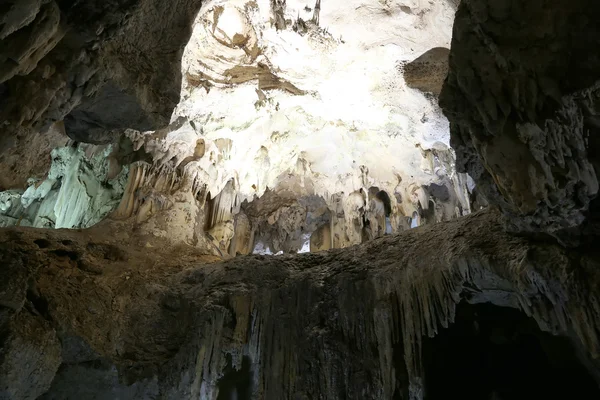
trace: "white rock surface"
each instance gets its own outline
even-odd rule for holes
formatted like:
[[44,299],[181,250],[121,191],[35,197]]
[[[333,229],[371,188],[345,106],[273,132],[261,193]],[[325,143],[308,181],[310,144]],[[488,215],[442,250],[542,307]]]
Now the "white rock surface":
[[[389,229],[382,229],[396,231],[405,222],[398,219],[430,207],[430,199],[422,187],[431,183],[453,182],[458,185],[449,209],[459,215],[470,210],[465,188],[466,177],[457,179],[451,159],[440,160],[431,150],[449,153],[449,127],[435,100],[405,85],[401,65],[416,58],[428,49],[449,46],[454,9],[450,2],[417,0],[405,1],[326,0],[322,2],[317,25],[313,2],[286,1],[283,15],[276,16],[269,1],[207,1],[197,18],[191,39],[185,50],[182,66],[184,77],[181,101],[172,118],[186,117],[190,122],[158,141],[153,133],[129,132],[131,139],[152,155],[155,161],[177,165],[193,154],[198,140],[204,140],[205,155],[184,166],[197,186],[206,185],[213,199],[231,180],[237,192],[237,204],[263,195],[268,188],[275,191],[290,175],[299,176],[302,182],[298,197],[315,194],[324,197],[333,211],[338,198],[347,224],[346,235],[352,243],[362,240],[352,221],[360,219],[368,207],[368,188],[375,186],[389,194],[393,211]],[[276,21],[286,20],[286,29],[277,29]]]
[[50,228],[83,228],[91,226],[100,221],[119,204],[127,178],[128,169],[124,166],[115,178],[109,180],[109,155],[113,150],[112,146],[102,146],[80,145],[76,147],[69,146],[56,148],[51,152],[52,164],[46,179],[40,182],[31,181],[29,187],[22,193],[15,191],[0,192],[0,226],[18,225]]
[[[362,187],[376,185],[392,194],[396,191],[406,191],[411,182],[427,183],[436,179],[432,172],[421,169],[422,155],[416,145],[429,149],[435,144],[448,146],[448,123],[437,108],[420,92],[407,88],[403,81],[401,65],[430,48],[449,46],[454,9],[448,2],[409,1],[405,2],[356,1],[329,1],[321,3],[320,24],[302,36],[292,30],[278,31],[271,23],[269,1],[258,1],[254,10],[244,1],[212,1],[203,6],[183,58],[183,70],[188,78],[182,90],[182,101],[173,116],[185,116],[196,122],[200,134],[208,140],[231,139],[233,143],[228,155],[218,167],[223,170],[210,193],[216,193],[231,178],[237,179],[241,196],[247,198],[262,194],[267,187],[275,188],[285,172],[302,173],[313,180],[318,193],[326,196],[340,192],[350,193]],[[240,84],[226,83],[233,80],[224,72],[237,66],[251,67],[261,63],[267,65],[278,77],[287,81],[306,93],[298,96],[280,89],[263,92],[268,100],[264,107],[256,107],[258,83],[256,79]],[[231,48],[221,36],[245,35],[262,50],[255,60],[245,48]],[[315,5],[297,1],[287,1],[285,18],[294,20],[299,16],[309,21],[313,13],[304,9]],[[209,91],[192,83],[199,77],[206,78],[212,86]],[[215,27],[215,9],[224,9]],[[209,171],[211,166],[199,165]],[[169,143],[177,143],[174,136]]]

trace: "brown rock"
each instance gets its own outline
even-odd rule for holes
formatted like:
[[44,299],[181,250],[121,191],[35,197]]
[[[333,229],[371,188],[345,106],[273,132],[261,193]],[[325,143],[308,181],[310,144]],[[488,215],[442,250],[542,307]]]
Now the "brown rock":
[[[136,393],[150,393],[155,385],[166,397],[183,399],[203,397],[215,400],[220,393],[247,393],[248,398],[317,398],[338,399],[393,398],[393,394],[422,389],[422,377],[430,356],[420,350],[433,344],[426,337],[437,337],[457,318],[457,303],[463,308],[485,302],[498,308],[510,307],[533,317],[536,331],[562,335],[580,348],[589,372],[581,372],[581,377],[598,369],[600,346],[598,314],[591,312],[598,302],[598,255],[582,249],[575,261],[564,248],[506,235],[496,210],[487,210],[447,223],[429,225],[346,249],[310,254],[272,257],[256,256],[239,257],[223,263],[206,264],[210,259],[187,247],[165,248],[151,252],[115,240],[113,230],[106,226],[80,232],[47,230],[43,247],[32,242],[39,239],[39,229],[0,229],[0,249],[9,259],[23,259],[23,265],[46,265],[28,273],[37,290],[36,304],[47,304],[44,312],[55,329],[84,339],[110,365],[116,365],[121,381],[137,385]],[[102,365],[81,364],[81,369],[65,365],[49,398],[60,398],[66,382],[73,382],[67,390],[84,393],[74,378],[86,367],[89,373],[107,377],[109,384],[99,384],[98,390],[122,390]],[[95,275],[63,261],[56,245],[68,241],[70,252],[87,255],[102,265],[103,275]],[[94,243],[121,247],[128,256],[109,260],[87,250],[92,237]],[[51,368],[34,369],[28,381],[46,383]],[[4,371],[0,379],[12,376],[13,368]],[[13,279],[5,274],[3,262],[0,271],[3,280]],[[55,349],[51,340],[43,348]],[[568,385],[568,390],[579,390],[577,386]]]
[[438,47],[429,50],[414,60],[404,66],[404,77],[408,87],[420,90],[424,92],[430,92],[436,95],[440,94],[443,83],[448,73],[448,58],[450,50],[442,47]]

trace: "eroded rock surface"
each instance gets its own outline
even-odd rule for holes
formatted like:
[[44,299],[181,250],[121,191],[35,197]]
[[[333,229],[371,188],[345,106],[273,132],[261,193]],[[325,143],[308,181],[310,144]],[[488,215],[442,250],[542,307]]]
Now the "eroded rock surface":
[[[169,248],[150,254],[142,248],[127,245],[112,228],[101,226],[79,232],[20,229],[0,230],[3,281],[22,302],[1,307],[10,322],[32,309],[62,337],[63,353],[67,355],[46,398],[64,398],[70,393],[84,393],[83,382],[72,379],[84,370],[103,377],[94,386],[100,399],[108,390],[132,400],[159,391],[164,399],[221,398],[224,394],[244,391],[249,398],[320,398],[337,399],[418,398],[427,387],[420,355],[423,336],[433,337],[454,321],[457,302],[490,302],[497,306],[514,308],[533,318],[542,331],[568,336],[583,351],[582,363],[595,371],[600,353],[598,307],[598,259],[592,252],[569,252],[557,245],[538,243],[505,234],[497,212],[490,210],[441,224],[435,224],[373,241],[354,248],[314,254],[276,257],[248,256],[221,263],[208,263],[216,258],[202,255],[188,247]],[[69,337],[80,337],[93,351],[78,351]],[[8,383],[11,389],[23,384],[22,375]],[[115,365],[122,383],[116,383],[111,365]],[[27,281],[36,293],[26,297]],[[44,378],[54,373],[43,369]],[[121,385],[136,385],[125,390]]]
[[596,130],[599,66],[596,50],[600,40],[595,20],[600,13],[599,4],[587,0],[534,2],[518,5],[507,1],[464,0],[456,15],[450,57],[450,71],[440,101],[451,123],[451,143],[457,154],[457,168],[470,174],[489,200],[499,205],[511,217],[512,229],[520,231],[551,232],[567,242],[577,243],[579,239],[570,228],[579,227],[586,217],[593,219],[589,211],[598,190],[598,147]]
[[[448,125],[432,97],[410,88],[403,65],[429,49],[448,45],[454,6],[448,2],[432,3],[419,2],[406,6],[399,3],[363,4],[339,2],[309,6],[300,2],[211,1],[204,3],[195,21],[193,32],[182,59],[183,80],[181,98],[168,128],[153,131],[127,130],[126,134],[137,148],[151,155],[153,170],[179,171],[184,187],[187,182],[205,213],[205,230],[222,253],[235,254],[249,246],[234,250],[231,243],[236,241],[237,218],[250,217],[239,234],[254,242],[249,247],[268,252],[292,252],[309,247],[309,236],[320,226],[329,222],[331,233],[328,248],[345,247],[411,227],[413,219],[425,223],[455,218],[471,211],[472,180],[454,170],[454,154],[448,146]],[[445,72],[424,62],[408,69],[425,80],[437,81]],[[369,24],[356,27],[356,19],[377,21],[390,28],[382,31]],[[281,198],[277,208],[260,206],[272,195]],[[307,206],[307,199],[316,199],[327,207]],[[439,191],[427,190],[432,186],[445,188]]]
[[[450,2],[381,3],[376,5],[339,2],[309,6],[301,2],[206,1],[192,19],[186,20],[198,4],[192,1],[174,7],[160,23],[154,23],[166,6],[147,0],[130,4],[110,3],[101,16],[93,4],[75,6],[59,16],[64,23],[74,16],[95,25],[67,31],[64,39],[25,76],[16,75],[6,83],[8,131],[19,128],[17,139],[8,140],[2,165],[12,172],[0,175],[4,188],[16,187],[2,195],[9,200],[19,194],[30,195],[21,208],[4,210],[4,224],[78,228],[98,222],[98,217],[135,220],[142,231],[188,244],[208,242],[223,255],[245,254],[261,248],[270,253],[307,251],[311,234],[329,222],[330,236],[325,248],[345,247],[421,224],[451,219],[470,213],[474,182],[454,169],[454,154],[448,145],[448,124],[432,97],[411,88],[411,78],[436,83],[444,73],[443,47],[449,44],[454,5]],[[117,151],[105,151],[105,159],[91,162],[99,166],[84,196],[81,183],[55,172],[56,150],[47,156],[52,141],[33,157],[22,158],[26,142],[30,155],[37,142],[27,142],[40,127],[58,119],[49,138],[70,137],[69,147],[84,149],[89,144],[117,148],[129,140],[140,157],[133,159]],[[49,66],[47,79],[59,85],[78,88],[77,96],[54,95],[52,104],[38,103],[35,73],[56,54],[71,55],[77,45],[83,45],[76,74],[64,64],[59,77]],[[81,190],[69,191],[73,206],[44,199],[55,190],[67,191],[73,182]],[[377,21],[388,30],[377,29],[375,23],[357,27],[356,19]],[[75,160],[63,169],[79,170],[89,163]],[[434,55],[423,62],[406,63],[422,53]],[[11,3],[10,9],[19,15],[28,7]],[[282,200],[263,208],[271,194]],[[172,116],[168,114],[180,92],[181,98]],[[32,115],[23,116],[25,96]],[[185,30],[193,29],[184,50]],[[76,36],[86,33],[88,40],[82,44]],[[77,85],[64,84],[63,79],[77,79]],[[122,179],[129,170],[128,182],[123,190]],[[18,183],[29,169],[27,184]],[[69,218],[59,217],[68,210]]]
[[73,144],[68,146],[55,148],[51,153],[52,163],[45,179],[39,180],[30,179],[29,187],[24,191],[16,189],[0,192],[0,226],[30,226],[42,228],[83,228],[91,226],[99,222],[117,207],[121,200],[128,178],[129,166],[119,164],[118,158],[123,161],[125,154],[121,157],[117,157],[117,153],[127,153],[118,144],[98,146]]
[[[0,116],[4,144],[0,150],[3,156],[1,185],[3,189],[22,188],[29,177],[43,173],[43,162],[48,165],[49,149],[32,146],[33,136],[45,134],[50,124],[61,120],[79,105],[84,104],[70,117],[68,127],[89,125],[89,115],[84,114],[97,103],[94,98],[108,81],[116,91],[112,101],[132,104],[131,111],[143,114],[141,119],[128,115],[119,116],[109,106],[95,110],[93,121],[97,126],[144,129],[166,125],[178,101],[181,82],[180,63],[183,49],[189,38],[192,23],[200,7],[200,1],[183,1],[174,6],[170,3],[155,0],[70,2],[29,0],[25,1],[8,0],[3,3],[0,19]],[[33,151],[39,158],[23,162],[28,153]],[[90,143],[98,142],[98,138],[90,137]]]
[[429,50],[414,60],[404,66],[404,75],[407,86],[437,95],[439,95],[441,91],[443,83],[448,73],[448,63],[449,49],[438,47]]
[[[35,143],[32,135],[55,120],[54,132],[65,132],[74,142],[56,152],[49,175],[31,182],[27,190],[3,192],[1,205],[9,223],[50,221],[47,226],[81,228],[108,216],[92,228],[75,230],[0,229],[0,398],[26,398],[223,399],[422,399],[431,393],[434,340],[446,341],[453,322],[480,340],[503,344],[516,339],[497,325],[477,324],[497,312],[478,317],[489,306],[519,314],[536,338],[560,336],[584,384],[563,383],[558,392],[584,399],[586,388],[600,384],[600,259],[591,234],[598,218],[597,187],[597,33],[594,23],[597,6],[588,0],[521,3],[463,0],[456,17],[448,77],[440,98],[452,123],[452,140],[458,152],[458,170],[447,142],[447,124],[428,92],[436,93],[444,66],[439,48],[448,46],[449,28],[456,2],[381,2],[374,6],[344,2],[307,4],[291,1],[221,1],[199,2],[120,1],[100,4],[28,0],[9,3],[0,23],[0,94],[9,100],[0,109],[0,120],[9,134],[1,145],[8,151],[28,142],[50,150],[54,139]],[[25,171],[49,162],[42,159],[16,170],[22,148],[1,165],[16,172],[2,176],[4,188],[21,185]],[[487,201],[500,206],[513,230],[539,234],[518,237],[505,232],[506,221],[495,208],[463,216]],[[318,254],[224,258],[251,253],[258,243],[271,252],[322,251]],[[505,397],[504,388],[490,383],[481,396],[494,399]],[[385,38],[373,23],[356,24],[356,19],[386,22]],[[122,115],[111,112],[110,99],[124,104]],[[547,233],[579,248],[563,247]],[[181,87],[182,100],[170,116]]]

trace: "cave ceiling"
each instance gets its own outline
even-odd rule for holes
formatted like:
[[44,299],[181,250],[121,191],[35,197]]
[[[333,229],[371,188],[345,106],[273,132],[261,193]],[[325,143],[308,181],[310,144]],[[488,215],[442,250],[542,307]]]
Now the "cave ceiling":
[[[327,238],[320,248],[343,247],[422,224],[451,219],[471,212],[475,185],[467,174],[454,170],[454,153],[449,146],[449,123],[436,102],[449,67],[447,62],[455,4],[451,2],[343,2],[326,4],[288,1],[227,1],[187,2],[170,13],[162,30],[155,27],[167,6],[147,0],[88,8],[63,4],[11,4],[10,10],[23,19],[4,26],[4,41],[16,49],[18,37],[27,37],[29,48],[20,58],[6,53],[4,87],[7,107],[2,110],[5,120],[4,181],[2,226],[20,224],[41,227],[74,228],[91,226],[109,215],[118,219],[132,218],[167,237],[170,228],[158,229],[150,217],[181,202],[193,203],[172,213],[167,219],[194,226],[183,235],[185,243],[197,242],[201,225],[221,253],[250,252],[254,242],[268,251],[297,251],[307,246],[310,235],[318,228]],[[36,36],[37,19],[46,8],[56,13],[56,42],[45,43]],[[248,205],[269,193],[270,207]],[[242,249],[235,249],[239,236],[245,237]],[[31,156],[30,147],[39,146],[37,156]]]

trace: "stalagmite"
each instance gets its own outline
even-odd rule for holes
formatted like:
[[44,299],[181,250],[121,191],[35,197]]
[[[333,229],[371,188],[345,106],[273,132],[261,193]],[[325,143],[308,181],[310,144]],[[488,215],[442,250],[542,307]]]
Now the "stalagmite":
[[239,212],[235,217],[233,230],[234,234],[229,251],[230,256],[242,255],[246,255],[251,253],[253,249],[255,231],[249,219],[244,212]]
[[331,231],[330,224],[325,224],[320,227],[312,233],[310,240],[310,252],[317,252],[331,249],[332,247]]

